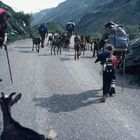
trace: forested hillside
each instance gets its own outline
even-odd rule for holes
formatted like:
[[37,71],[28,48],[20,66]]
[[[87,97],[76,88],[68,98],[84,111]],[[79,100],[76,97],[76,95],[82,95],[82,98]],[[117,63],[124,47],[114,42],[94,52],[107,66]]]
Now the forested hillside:
[[24,12],[15,12],[12,8],[0,1],[0,7],[3,8],[8,11],[12,14],[12,16],[9,22],[8,31],[9,29],[8,41],[11,41],[27,37],[29,37],[30,32],[31,28],[30,26],[31,20],[31,15],[27,14],[22,13]]

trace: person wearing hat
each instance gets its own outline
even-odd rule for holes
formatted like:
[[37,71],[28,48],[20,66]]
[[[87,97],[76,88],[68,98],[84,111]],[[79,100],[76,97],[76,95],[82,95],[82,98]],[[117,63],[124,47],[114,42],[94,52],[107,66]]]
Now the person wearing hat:
[[101,100],[102,102],[106,102],[106,98],[108,98],[108,94],[111,98],[113,95],[111,94],[115,94],[115,78],[116,80],[115,69],[116,69],[118,65],[118,61],[116,56],[113,55],[114,48],[111,44],[107,44],[106,46],[105,44],[105,50],[98,55],[96,61],[95,59],[95,63],[99,62],[100,61],[103,67],[103,96]]
[[[1,50],[3,45],[4,46],[6,47],[7,39],[7,25],[8,21],[11,16],[10,12],[7,11],[2,8],[0,8],[0,46]],[[0,79],[1,82],[3,80],[1,79]]]

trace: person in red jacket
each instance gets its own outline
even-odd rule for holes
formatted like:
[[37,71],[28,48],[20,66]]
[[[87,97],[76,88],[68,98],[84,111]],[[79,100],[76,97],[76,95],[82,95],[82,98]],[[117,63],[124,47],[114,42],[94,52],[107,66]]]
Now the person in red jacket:
[[101,61],[101,63],[103,67],[103,99],[102,97],[101,101],[104,102],[106,101],[106,97],[107,99],[109,94],[110,97],[114,96],[112,95],[115,94],[115,78],[116,80],[115,70],[118,66],[118,61],[117,57],[113,55],[114,48],[111,44],[108,44],[105,46],[105,50],[97,56],[97,58],[95,62],[95,63]]
[[[7,23],[9,19],[11,16],[11,14],[7,11],[2,8],[0,8],[0,46],[1,50],[3,45],[4,46],[6,47],[7,39]],[[3,80],[1,79],[0,79],[1,82]]]

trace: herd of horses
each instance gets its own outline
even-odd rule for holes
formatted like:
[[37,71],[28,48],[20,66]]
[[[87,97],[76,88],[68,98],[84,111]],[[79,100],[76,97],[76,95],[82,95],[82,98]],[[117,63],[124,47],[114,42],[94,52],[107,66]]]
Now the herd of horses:
[[[75,53],[74,54],[74,60],[79,59],[79,57],[81,54],[82,51],[83,53],[84,56],[86,50],[90,50],[93,51],[93,56],[94,58],[97,51],[98,53],[99,47],[99,40],[98,38],[94,39],[89,35],[76,35],[78,34],[74,35],[73,34],[74,38],[74,44],[73,48]],[[70,44],[73,38],[72,38],[72,34],[68,33],[58,33],[60,34],[54,33],[50,33],[52,34],[49,34],[47,42],[47,46],[50,46],[51,50],[51,55],[54,54],[54,55],[59,54],[61,55],[61,51],[64,50],[70,51]],[[32,40],[33,44],[32,51],[33,51],[35,47],[36,49],[36,51],[39,52],[40,44],[41,40],[42,39],[38,38],[32,36]]]

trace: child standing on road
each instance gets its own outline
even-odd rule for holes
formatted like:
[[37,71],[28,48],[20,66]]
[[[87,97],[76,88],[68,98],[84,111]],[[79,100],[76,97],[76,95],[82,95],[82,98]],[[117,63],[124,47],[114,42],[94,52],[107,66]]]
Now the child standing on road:
[[105,47],[105,51],[104,51],[98,55],[97,59],[96,59],[95,63],[99,61],[101,61],[102,67],[103,65],[103,96],[101,100],[102,102],[106,102],[106,98],[108,98],[108,94],[111,98],[113,95],[111,94],[115,94],[115,78],[116,80],[115,69],[116,69],[118,64],[118,60],[117,60],[116,56],[113,55],[114,48],[111,44],[107,44]]

